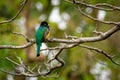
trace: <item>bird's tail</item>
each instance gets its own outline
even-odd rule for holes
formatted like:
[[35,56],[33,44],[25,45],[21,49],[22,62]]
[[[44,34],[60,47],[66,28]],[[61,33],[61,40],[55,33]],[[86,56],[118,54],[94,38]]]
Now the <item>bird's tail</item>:
[[40,55],[40,51],[41,43],[37,45],[37,57],[41,56]]

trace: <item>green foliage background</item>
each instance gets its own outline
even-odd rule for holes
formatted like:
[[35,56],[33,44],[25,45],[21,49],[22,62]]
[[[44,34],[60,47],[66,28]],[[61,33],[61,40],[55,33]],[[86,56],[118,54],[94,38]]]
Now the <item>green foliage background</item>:
[[[52,6],[51,0],[29,0],[29,1],[22,12],[21,13],[13,22],[5,24],[0,25],[0,45],[22,45],[26,43],[26,40],[22,37],[14,34],[11,32],[20,32],[21,34],[21,28],[25,28],[24,27],[23,25],[19,26],[18,25],[17,21],[22,18],[26,19],[25,24],[29,25],[25,27],[26,31],[25,34],[30,38],[34,38],[35,26],[37,23],[41,22],[40,16],[45,15],[46,19],[45,20],[49,22],[51,27],[51,31],[52,37],[65,38],[64,32],[65,33],[66,33],[73,36],[81,37],[81,33],[83,37],[93,36],[96,35],[91,32],[96,29],[96,25],[96,24],[100,24],[97,27],[99,27],[98,30],[103,32],[111,28],[113,26],[109,25],[102,24],[93,21],[80,14],[78,10],[75,8],[76,6],[67,2],[63,0],[60,0],[60,4],[56,6]],[[65,60],[65,66],[61,68],[54,71],[53,70],[53,75],[57,72],[60,76],[56,78],[48,78],[38,77],[39,80],[89,80],[95,80],[95,75],[99,76],[99,74],[92,75],[91,70],[92,69],[93,69],[97,63],[103,62],[106,64],[106,68],[100,70],[110,69],[111,73],[109,77],[110,79],[111,80],[120,80],[120,67],[114,64],[104,56],[95,52],[92,52],[86,49],[85,49],[78,47],[74,47],[76,48],[68,49],[63,51],[60,56]],[[117,32],[106,40],[98,42],[90,43],[86,43],[86,45],[94,46],[95,47],[99,48],[109,53],[109,55],[118,55],[113,59],[117,62],[120,63],[120,36],[120,32]],[[30,54],[26,54],[26,50],[24,49],[0,49],[0,68],[4,69],[9,71],[14,69],[13,65],[5,59],[5,57],[9,57],[16,60],[15,55],[22,57],[22,58],[26,63],[26,56]],[[0,21],[8,20],[14,16],[20,8],[20,4],[21,0],[1,0],[0,3]],[[65,13],[69,14],[70,18],[67,24],[67,28],[64,30],[60,30],[57,23],[49,21],[50,14],[52,10],[54,7],[58,7],[60,10],[60,14]],[[108,3],[113,5],[118,6],[120,5],[120,1],[118,0],[82,0],[85,2],[91,4],[104,3]],[[111,12],[106,12],[105,20],[115,21],[119,22],[120,21],[120,17],[119,16],[120,12],[118,11],[109,11]],[[82,21],[86,21],[86,25],[82,28],[82,32],[77,34],[76,30],[78,27],[82,27],[80,25],[84,24],[83,23]],[[0,80],[6,80],[6,75],[8,75],[1,72],[0,73]],[[39,11],[36,7],[36,3],[41,3],[43,7],[43,9]],[[91,14],[89,14],[95,17],[97,16],[98,10],[93,10]],[[54,43],[50,43],[49,46],[55,46],[59,44]],[[105,65],[104,64],[100,64],[103,65]]]

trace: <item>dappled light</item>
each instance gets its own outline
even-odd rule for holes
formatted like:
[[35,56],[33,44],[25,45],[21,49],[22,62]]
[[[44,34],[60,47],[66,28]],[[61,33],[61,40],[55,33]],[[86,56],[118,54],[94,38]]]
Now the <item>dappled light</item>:
[[116,0],[21,0],[7,0],[5,1],[1,0],[0,5],[0,63],[0,80],[58,80],[120,80],[120,41],[119,43],[120,37],[120,20],[119,16],[120,12],[120,1]]

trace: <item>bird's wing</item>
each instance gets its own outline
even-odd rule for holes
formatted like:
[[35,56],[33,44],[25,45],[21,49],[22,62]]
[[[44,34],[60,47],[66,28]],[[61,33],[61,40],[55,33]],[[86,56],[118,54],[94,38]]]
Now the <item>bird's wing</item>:
[[36,33],[36,42],[38,45],[41,41],[42,43],[42,40],[46,31],[46,28],[41,28],[37,30]]

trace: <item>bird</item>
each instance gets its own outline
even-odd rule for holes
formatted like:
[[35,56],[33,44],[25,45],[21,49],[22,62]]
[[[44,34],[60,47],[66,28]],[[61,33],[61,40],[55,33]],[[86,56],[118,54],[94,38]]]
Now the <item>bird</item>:
[[39,57],[40,55],[40,49],[43,41],[44,43],[50,36],[50,29],[48,23],[49,22],[44,21],[42,22],[41,23],[38,29],[36,30],[35,35],[36,44],[37,50],[36,51],[37,55],[35,56]]

